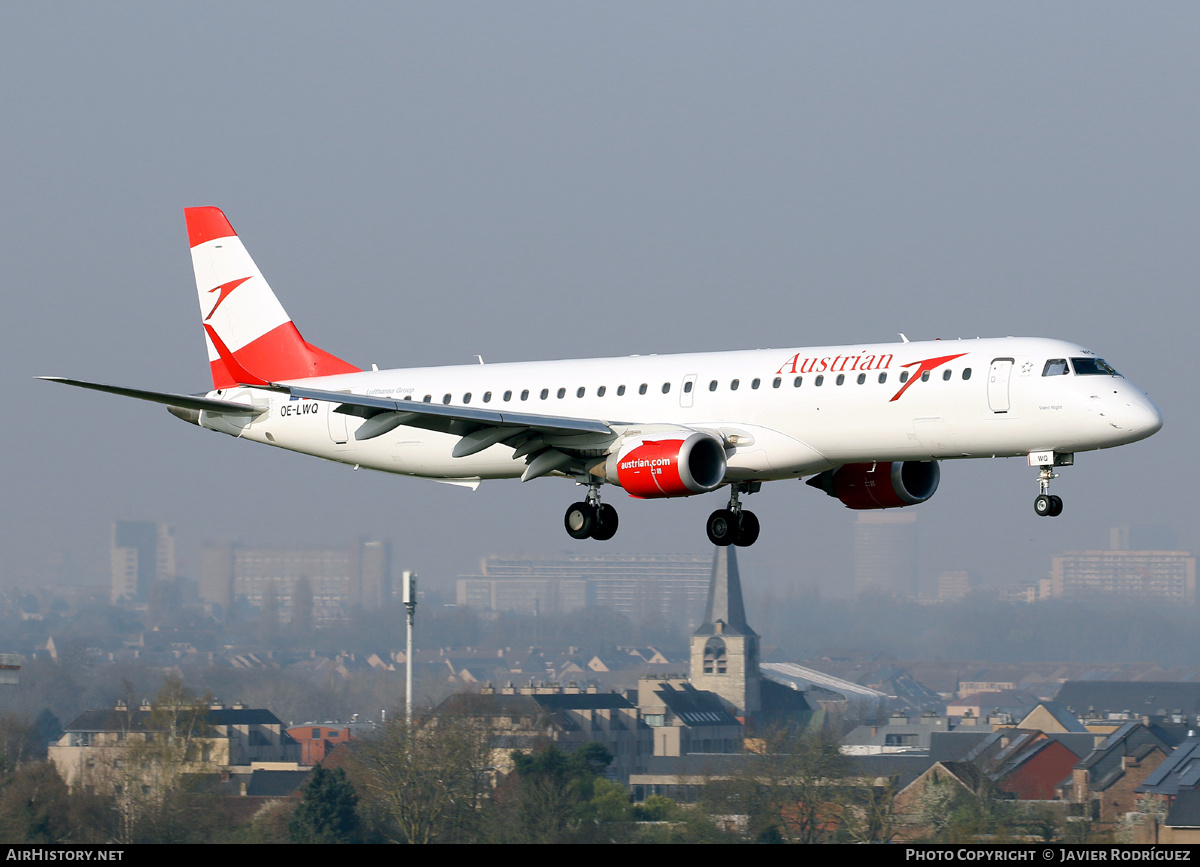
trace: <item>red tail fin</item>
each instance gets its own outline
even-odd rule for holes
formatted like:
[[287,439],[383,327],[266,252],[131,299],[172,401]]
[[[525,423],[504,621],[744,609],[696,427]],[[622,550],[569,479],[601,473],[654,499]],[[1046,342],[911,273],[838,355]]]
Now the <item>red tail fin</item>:
[[290,380],[360,371],[356,367],[304,341],[222,212],[216,207],[185,208],[189,238],[214,387],[225,388],[241,383]]

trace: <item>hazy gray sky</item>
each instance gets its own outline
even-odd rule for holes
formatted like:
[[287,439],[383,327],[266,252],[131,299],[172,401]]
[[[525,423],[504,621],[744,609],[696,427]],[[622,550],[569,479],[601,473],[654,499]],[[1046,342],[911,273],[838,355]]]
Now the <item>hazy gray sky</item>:
[[[1111,524],[1167,523],[1188,547],[1197,544],[1195,339],[1200,240],[1200,5],[1170,3],[590,3],[6,4],[0,29],[0,151],[4,156],[4,358],[9,377],[3,468],[2,581],[43,582],[54,568],[105,576],[111,520],[127,516],[174,522],[185,554],[206,539],[338,544],[359,532],[393,540],[400,563],[433,581],[467,571],[489,551],[708,551],[702,520],[725,495],[642,503],[606,488],[623,521],[612,543],[572,543],[560,521],[576,490],[565,480],[487,483],[477,492],[359,471],[197,430],[154,406],[33,381],[34,374],[58,374],[179,392],[210,387],[181,209],[206,204],[222,206],[307,339],[355,363],[395,366],[665,352],[960,336],[1049,335],[1086,343],[1154,396],[1167,422],[1154,439],[1113,451],[1081,454],[1055,486],[1067,507],[1056,521],[1034,517],[1035,474],[1020,460],[945,463],[938,496],[919,508],[924,574],[962,568],[989,582],[1043,578],[1052,552],[1101,545]],[[744,580],[817,582],[833,592],[848,580],[853,513],[802,484],[777,482],[749,501],[764,525],[761,542],[741,554]]]

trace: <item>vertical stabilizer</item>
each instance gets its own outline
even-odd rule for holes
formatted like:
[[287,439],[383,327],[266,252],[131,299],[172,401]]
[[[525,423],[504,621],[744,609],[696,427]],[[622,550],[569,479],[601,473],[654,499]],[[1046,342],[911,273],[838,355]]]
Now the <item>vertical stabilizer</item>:
[[304,341],[221,210],[215,207],[185,208],[185,214],[209,361],[215,389],[230,387],[251,379],[270,382],[299,379],[359,371],[354,366]]

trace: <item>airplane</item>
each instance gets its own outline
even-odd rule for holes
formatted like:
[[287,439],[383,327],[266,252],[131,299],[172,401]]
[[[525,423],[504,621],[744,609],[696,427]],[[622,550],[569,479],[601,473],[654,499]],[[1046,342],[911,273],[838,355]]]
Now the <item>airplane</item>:
[[199,395],[155,392],[60,377],[39,378],[166,405],[172,415],[209,430],[354,466],[474,488],[488,479],[565,477],[588,490],[564,515],[565,530],[574,539],[610,540],[618,529],[617,511],[600,497],[603,485],[615,485],[634,498],[687,497],[729,488],[728,503],[708,516],[705,532],[716,546],[749,546],[759,538],[760,520],[740,502],[767,481],[803,480],[854,510],[900,508],[926,502],[939,488],[941,460],[1023,456],[1039,471],[1035,513],[1053,518],[1062,512],[1062,499],[1049,493],[1056,468],[1073,464],[1075,453],[1141,441],[1161,429],[1163,418],[1150,397],[1090,350],[1071,342],[1042,338],[980,339],[890,343],[494,364],[363,370],[305,341],[220,209],[198,206],[184,211],[213,386]]

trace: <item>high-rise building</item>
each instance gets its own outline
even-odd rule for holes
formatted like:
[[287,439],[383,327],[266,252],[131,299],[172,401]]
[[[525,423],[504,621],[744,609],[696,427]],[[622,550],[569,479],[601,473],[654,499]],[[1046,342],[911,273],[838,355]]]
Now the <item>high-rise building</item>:
[[865,511],[858,515],[854,528],[854,590],[856,595],[916,596],[918,591],[916,515],[908,511]]
[[344,547],[266,548],[233,543],[205,545],[201,559],[200,595],[207,602],[220,605],[227,613],[235,603],[243,603],[263,611],[275,611],[278,620],[284,624],[299,619],[318,624],[345,618],[352,608],[377,609],[394,599],[391,578],[390,544],[371,540],[357,540]]
[[954,570],[940,573],[938,577],[938,592],[937,597],[939,601],[946,602],[961,601],[969,595],[971,590],[968,571],[962,570]]
[[1153,551],[1097,550],[1067,552],[1052,558],[1051,578],[1044,589],[1043,597],[1066,598],[1093,595],[1106,595],[1148,599],[1171,600],[1190,603],[1196,600],[1196,558],[1186,551]]
[[144,521],[119,520],[114,523],[112,545],[110,555],[111,577],[111,598],[113,602],[148,602],[155,581],[174,581],[176,574],[175,551],[173,529],[167,524]]
[[1072,551],[1053,557],[1050,578],[1041,582],[1040,598],[1059,598],[1089,595],[1104,595],[1192,602],[1196,599],[1196,559],[1189,552],[1177,550],[1175,531],[1160,525],[1114,527],[1109,530],[1109,550]]
[[566,613],[589,604],[604,606],[634,617],[654,613],[673,620],[686,613],[689,627],[699,622],[708,590],[712,560],[706,556],[684,555],[578,554],[544,558],[492,555],[483,559],[479,576],[461,576],[457,583],[458,604],[490,610],[530,613]]

